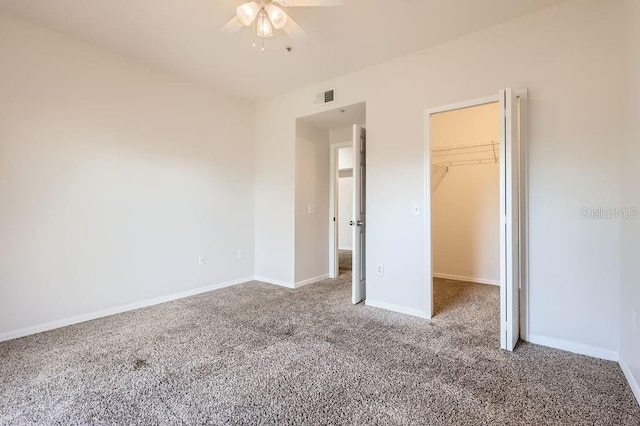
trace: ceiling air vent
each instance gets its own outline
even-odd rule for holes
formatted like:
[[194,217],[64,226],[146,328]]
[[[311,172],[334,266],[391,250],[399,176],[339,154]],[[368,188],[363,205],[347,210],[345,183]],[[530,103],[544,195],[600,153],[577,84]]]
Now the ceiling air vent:
[[335,91],[336,90],[333,89],[319,93],[315,95],[314,105],[319,106],[319,105],[323,105],[334,102],[335,100]]

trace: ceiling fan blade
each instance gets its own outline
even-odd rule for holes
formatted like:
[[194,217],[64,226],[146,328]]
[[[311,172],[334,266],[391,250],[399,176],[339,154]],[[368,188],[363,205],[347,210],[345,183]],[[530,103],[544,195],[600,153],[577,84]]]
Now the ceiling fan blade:
[[287,34],[292,38],[302,41],[308,39],[308,34],[289,16],[285,25],[282,29]]
[[288,7],[307,7],[314,6],[312,7],[323,6],[344,6],[344,0],[277,0],[277,2],[283,6]]
[[238,31],[244,26],[242,22],[236,17],[234,17],[226,24],[221,28],[221,33],[228,35],[232,34]]

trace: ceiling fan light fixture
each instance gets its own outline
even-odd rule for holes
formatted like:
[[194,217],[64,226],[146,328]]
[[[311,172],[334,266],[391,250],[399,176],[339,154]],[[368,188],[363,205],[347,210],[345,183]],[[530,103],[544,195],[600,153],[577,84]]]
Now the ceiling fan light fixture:
[[259,11],[256,22],[256,36],[262,38],[268,38],[274,36],[273,30],[273,26],[267,14],[264,9]]
[[237,32],[244,26],[251,27],[253,34],[253,46],[256,47],[259,38],[263,51],[266,38],[274,37],[275,30],[281,30],[290,37],[296,39],[306,39],[308,35],[295,21],[294,19],[285,12],[285,8],[291,6],[335,6],[342,5],[344,0],[242,0],[245,2],[236,9],[236,15],[232,18],[222,27],[221,32],[228,35]]
[[286,13],[280,8],[271,3],[266,8],[266,12],[270,21],[275,29],[282,29],[286,24],[288,17]]
[[260,6],[254,1],[245,3],[237,8],[237,16],[240,21],[246,26],[250,26],[256,18],[260,11]]

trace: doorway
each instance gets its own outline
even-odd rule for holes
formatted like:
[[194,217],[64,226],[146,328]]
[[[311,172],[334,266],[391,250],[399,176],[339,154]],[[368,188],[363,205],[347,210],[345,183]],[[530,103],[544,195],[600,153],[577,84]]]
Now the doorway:
[[[366,104],[362,102],[303,117],[297,118],[296,163],[296,282],[309,283],[321,281],[326,278],[338,278],[351,285],[353,304],[360,303],[365,299],[366,281],[365,271],[366,175]],[[311,251],[317,255],[310,256]]]
[[500,302],[499,298],[500,282],[500,149],[499,102],[484,104],[431,114],[430,126],[432,170],[432,201],[431,205],[433,266],[433,316],[448,324],[475,327],[481,324],[485,336],[498,337]]
[[350,142],[336,144],[338,158],[337,175],[338,182],[335,197],[337,201],[335,205],[337,211],[336,220],[338,254],[337,259],[339,275],[347,275],[351,276],[353,265],[353,230],[351,224],[354,217],[353,211],[354,207],[353,199],[354,195],[354,175],[353,171],[354,163],[354,157],[353,144]]
[[447,280],[460,290],[464,286],[499,285],[499,293],[485,288],[497,296],[492,300],[499,300],[498,322],[501,349],[513,350],[520,336],[520,326],[526,327],[526,284],[527,280],[526,245],[526,143],[525,134],[526,90],[516,92],[506,88],[494,96],[437,108],[426,112],[426,200],[431,209],[426,213],[427,246],[430,257],[426,259],[430,316],[437,315],[443,306],[435,297],[451,298],[455,287],[446,287]]
[[[330,149],[331,164],[330,169],[330,185],[332,189],[330,196],[330,234],[329,261],[330,277],[335,278],[345,274],[349,275],[352,283],[352,304],[359,304],[366,299],[366,130],[363,125],[355,124],[351,126],[350,141],[332,143]],[[350,135],[347,130],[344,136]]]

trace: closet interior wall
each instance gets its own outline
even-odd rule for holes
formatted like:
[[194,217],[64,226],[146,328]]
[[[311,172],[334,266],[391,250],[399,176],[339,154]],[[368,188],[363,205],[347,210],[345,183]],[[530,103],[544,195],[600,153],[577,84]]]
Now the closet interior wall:
[[435,114],[431,118],[432,176],[432,217],[434,276],[473,282],[499,285],[500,247],[499,210],[500,206],[499,189],[499,104],[493,103],[479,106]]

